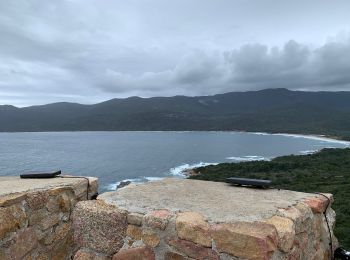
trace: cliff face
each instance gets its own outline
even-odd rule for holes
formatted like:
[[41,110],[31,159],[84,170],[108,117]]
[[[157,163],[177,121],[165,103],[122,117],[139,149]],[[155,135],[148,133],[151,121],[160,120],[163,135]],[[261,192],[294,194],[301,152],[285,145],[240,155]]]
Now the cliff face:
[[87,193],[90,199],[97,191],[97,178],[89,178],[89,190],[87,190],[87,179],[81,178],[76,178],[72,179],[68,178],[40,179],[24,180],[17,177],[0,177],[0,260],[35,259],[69,259],[74,249],[71,213],[77,202],[83,200],[87,200]]
[[[221,183],[190,180],[166,179],[162,181],[138,185],[130,185],[115,192],[103,193],[96,201],[78,202],[73,214],[74,236],[77,248],[75,259],[142,259],[329,259],[331,252],[329,245],[329,233],[323,214],[325,210],[332,232],[335,221],[335,213],[327,204],[333,199],[331,195],[322,196],[283,190],[265,190],[234,187]],[[337,242],[333,235],[333,251]]]

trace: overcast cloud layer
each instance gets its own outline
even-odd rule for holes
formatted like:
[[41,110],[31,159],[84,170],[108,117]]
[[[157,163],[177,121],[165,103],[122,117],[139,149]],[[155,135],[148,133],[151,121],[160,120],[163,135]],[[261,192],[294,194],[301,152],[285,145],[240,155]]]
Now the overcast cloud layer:
[[255,90],[266,88],[286,88],[300,90],[350,90],[350,1],[308,0],[281,1],[277,0],[179,0],[175,1],[153,0],[126,1],[112,0],[15,0],[2,0],[0,4],[0,104],[11,104],[22,106],[62,101],[93,103],[116,97],[139,96],[204,95],[235,91]]

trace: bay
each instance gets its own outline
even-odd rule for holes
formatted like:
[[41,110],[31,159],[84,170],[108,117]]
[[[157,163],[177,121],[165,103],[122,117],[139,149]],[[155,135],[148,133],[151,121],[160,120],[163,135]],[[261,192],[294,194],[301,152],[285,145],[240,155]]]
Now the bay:
[[318,137],[294,135],[238,132],[36,132],[34,133],[0,133],[0,176],[15,175],[30,171],[55,170],[61,170],[65,173],[75,175],[94,176],[100,178],[100,192],[115,189],[120,181],[127,180],[134,182],[144,182],[157,180],[166,177],[183,177],[182,170],[196,166],[226,162],[233,162],[259,160],[266,160],[283,155],[312,153],[326,147],[341,148],[350,147],[348,142]]

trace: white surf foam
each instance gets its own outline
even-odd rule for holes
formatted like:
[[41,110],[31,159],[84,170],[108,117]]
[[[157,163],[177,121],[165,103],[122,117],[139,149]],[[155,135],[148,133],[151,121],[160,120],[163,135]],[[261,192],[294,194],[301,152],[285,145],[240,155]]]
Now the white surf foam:
[[273,135],[265,132],[264,132],[253,132],[250,134],[261,135]]
[[170,169],[169,173],[174,176],[183,177],[185,177],[184,172],[186,170],[187,170],[200,167],[204,167],[210,165],[216,165],[219,163],[214,163],[198,162],[200,163],[192,164],[184,164]]
[[114,191],[112,190],[117,190],[117,188],[120,183],[130,181],[131,183],[142,184],[140,183],[151,182],[158,181],[164,179],[164,177],[156,177],[148,176],[144,176],[140,178],[129,179],[125,179],[121,181],[107,185],[107,190]]
[[145,181],[140,178],[135,178],[133,179],[125,179],[121,181],[114,183],[112,183],[107,186],[107,190],[113,191],[111,190],[116,190],[118,186],[120,183],[130,181],[132,183],[142,183]]
[[253,161],[269,161],[272,159],[270,158],[269,158],[261,156],[254,155],[252,156],[245,156],[239,157],[235,156],[231,157],[227,157],[226,159],[231,160],[238,161],[236,162]]
[[304,151],[303,151],[298,152],[302,155],[306,155],[313,154],[319,151],[317,150],[306,150]]
[[164,177],[144,177],[144,179],[145,179],[149,182],[159,181],[160,180],[164,179]]

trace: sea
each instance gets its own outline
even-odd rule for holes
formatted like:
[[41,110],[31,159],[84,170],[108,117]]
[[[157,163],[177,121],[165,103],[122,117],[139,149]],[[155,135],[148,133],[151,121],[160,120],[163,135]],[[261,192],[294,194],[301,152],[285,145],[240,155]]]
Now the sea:
[[11,175],[17,176],[22,173],[36,171],[53,171],[60,170],[64,173],[74,175],[94,176],[99,178],[100,192],[115,190],[120,182],[127,181],[138,183],[156,181],[166,177],[185,178],[183,171],[190,168],[225,162],[230,162],[234,163],[243,161],[270,160],[275,157],[289,154],[302,155],[311,154],[323,148],[341,148],[350,147],[349,142],[330,139],[326,137],[283,134],[252,133],[246,132],[223,132],[187,131],[183,132],[133,131],[115,132],[42,132],[20,133],[0,133],[0,176]]

